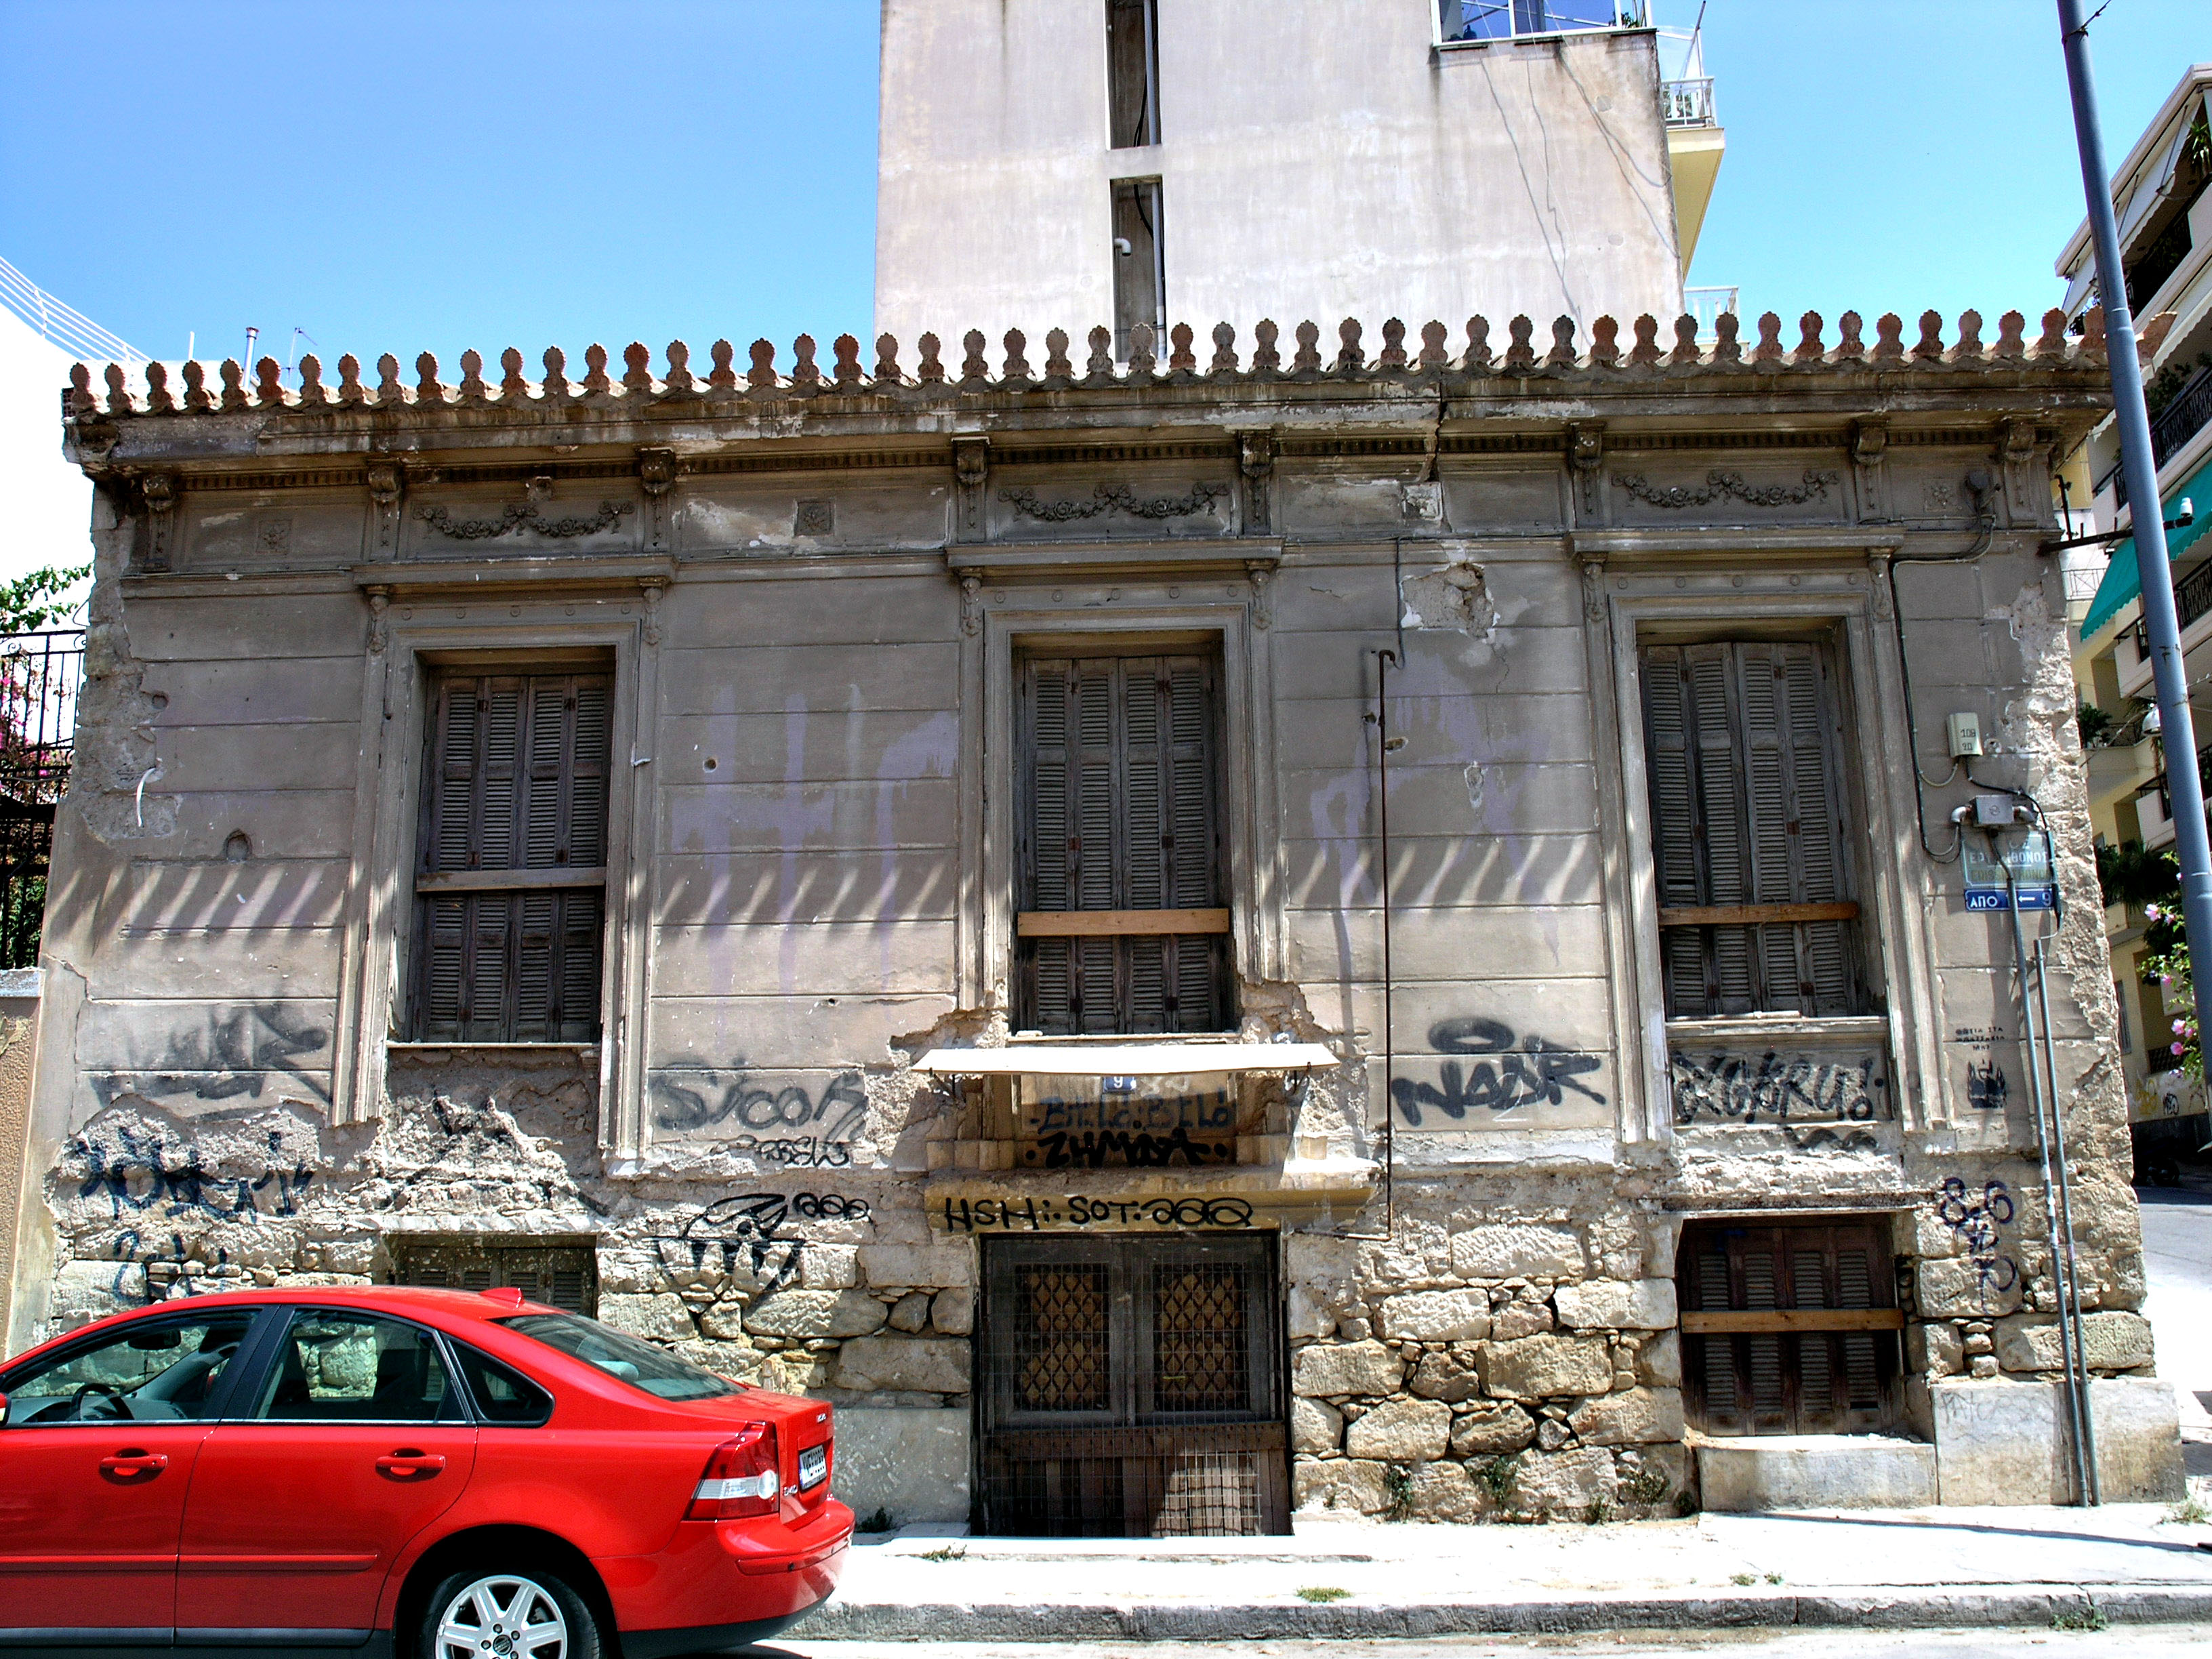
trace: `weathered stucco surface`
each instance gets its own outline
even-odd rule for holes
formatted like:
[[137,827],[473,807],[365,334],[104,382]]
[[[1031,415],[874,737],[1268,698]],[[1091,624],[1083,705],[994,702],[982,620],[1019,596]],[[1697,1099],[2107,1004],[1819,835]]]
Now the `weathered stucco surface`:
[[[70,441],[101,488],[79,772],[57,831],[46,1006],[12,1346],[116,1308],[227,1285],[358,1282],[388,1276],[397,1241],[476,1233],[591,1241],[601,1316],[730,1374],[894,1414],[854,1433],[886,1484],[856,1504],[925,1513],[888,1443],[908,1431],[927,1468],[966,1458],[981,1232],[1256,1228],[1279,1233],[1295,1498],[1304,1506],[1446,1519],[1667,1512],[1691,1502],[1674,1250],[1685,1217],[1841,1212],[1876,1218],[1900,1271],[1911,1425],[1939,1431],[1936,1397],[2050,1379],[2056,1292],[2006,916],[1967,913],[1945,848],[1963,780],[1915,798],[1890,592],[1904,613],[1923,763],[1947,712],[1976,710],[1993,743],[1976,776],[2036,795],[2057,836],[2064,903],[2050,988],[2094,1366],[2147,1376],[2142,1267],[2054,564],[2045,467],[2098,410],[2101,342],[1926,335],[1843,341],[1660,345],[1656,325],[1617,329],[1346,329],[1303,367],[1290,341],[1180,338],[1131,378],[1079,377],[1055,336],[1017,374],[970,338],[964,364],[864,368],[856,341],[780,372],[763,342],[747,380],[728,349],[533,384],[438,371],[273,396],[233,380],[78,391]],[[1016,642],[1164,631],[1218,642],[1225,686],[1238,1036],[1327,1042],[1342,1064],[1242,1094],[1233,1164],[1125,1170],[1024,1165],[986,1096],[915,1069],[927,1049],[1007,1040],[1007,667]],[[1654,972],[1635,672],[1637,630],[1684,623],[1828,631],[1844,664],[1863,831],[1856,847],[1881,1018],[1668,1034]],[[398,1045],[426,665],[474,653],[606,651],[618,684],[605,1041],[522,1052]],[[1385,1091],[1376,652],[1389,648],[1394,1087]]]

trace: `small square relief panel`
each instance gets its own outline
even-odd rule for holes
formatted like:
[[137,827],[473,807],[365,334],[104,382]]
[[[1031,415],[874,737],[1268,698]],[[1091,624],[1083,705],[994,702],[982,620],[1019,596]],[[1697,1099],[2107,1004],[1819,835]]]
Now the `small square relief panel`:
[[835,533],[835,503],[826,500],[799,501],[794,512],[793,534],[803,536],[823,536]]

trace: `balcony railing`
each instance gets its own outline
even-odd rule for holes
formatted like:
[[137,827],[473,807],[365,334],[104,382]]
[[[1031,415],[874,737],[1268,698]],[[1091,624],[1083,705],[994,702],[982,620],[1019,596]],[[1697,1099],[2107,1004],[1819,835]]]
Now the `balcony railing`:
[[0,636],[0,969],[37,965],[56,805],[67,789],[72,758],[76,699],[84,665],[83,631],[60,630]]
[[2212,419],[2212,368],[2203,368],[2192,375],[2160,411],[2151,422],[2154,464],[2160,466]]
[[1662,103],[1666,124],[1670,127],[1709,127],[1717,125],[1712,76],[1664,82],[1662,88]]
[[1723,313],[1735,314],[1738,309],[1739,289],[1731,287],[1685,288],[1684,302],[1686,312],[1697,320],[1698,337],[1710,340],[1717,336],[1717,318]]
[[1589,31],[1649,27],[1647,0],[1440,0],[1438,9],[1441,43],[1448,45],[1469,44]]

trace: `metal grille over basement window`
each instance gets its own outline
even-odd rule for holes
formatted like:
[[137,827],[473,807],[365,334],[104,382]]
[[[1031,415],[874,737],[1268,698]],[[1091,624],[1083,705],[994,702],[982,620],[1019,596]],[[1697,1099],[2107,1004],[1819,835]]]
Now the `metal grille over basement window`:
[[599,981],[605,896],[611,682],[607,674],[466,675],[442,676],[434,686],[418,863],[416,968],[410,1036],[418,1042],[595,1042],[599,1035]]
[[1227,1023],[1228,909],[1222,905],[1217,775],[1218,673],[1210,659],[1163,656],[1027,661],[1019,684],[1024,772],[1020,793],[1018,960],[1023,1024],[1050,1035],[1182,1033],[1221,1030]]
[[1644,647],[1643,683],[1662,962],[1669,1018],[1704,1018],[1774,1011],[1834,1018],[1868,1012],[1839,778],[1843,750],[1830,664],[1823,647],[1805,642],[1723,641]]

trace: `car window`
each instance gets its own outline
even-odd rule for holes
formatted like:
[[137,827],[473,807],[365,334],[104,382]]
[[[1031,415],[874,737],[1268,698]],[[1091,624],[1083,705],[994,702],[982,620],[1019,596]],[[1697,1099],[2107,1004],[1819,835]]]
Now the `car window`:
[[465,1415],[429,1331],[365,1312],[313,1310],[296,1311],[278,1344],[276,1356],[252,1416],[264,1420],[304,1421],[425,1422],[459,1420]]
[[538,1385],[506,1364],[463,1343],[452,1343],[454,1358],[473,1397],[480,1415],[489,1422],[511,1425],[539,1425],[549,1419],[554,1404],[551,1396]]
[[11,1376],[7,1382],[6,1425],[178,1420],[204,1416],[254,1316],[255,1310],[230,1308],[201,1319],[165,1320],[137,1324],[94,1345],[75,1349]]
[[566,1314],[526,1315],[495,1322],[584,1361],[659,1399],[691,1400],[730,1395],[742,1391],[738,1386],[639,1340],[586,1318]]

